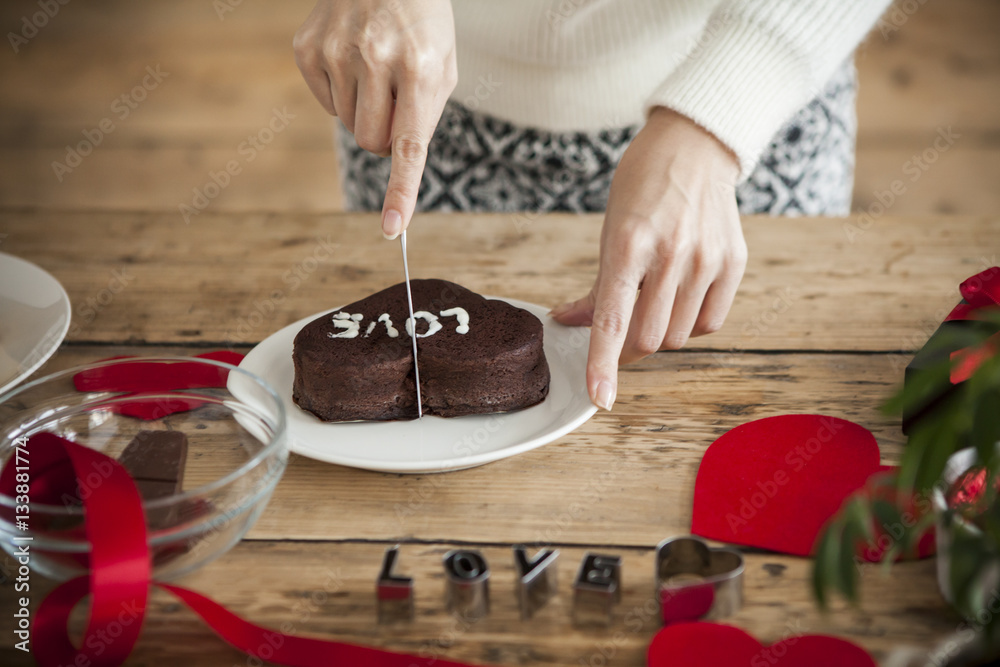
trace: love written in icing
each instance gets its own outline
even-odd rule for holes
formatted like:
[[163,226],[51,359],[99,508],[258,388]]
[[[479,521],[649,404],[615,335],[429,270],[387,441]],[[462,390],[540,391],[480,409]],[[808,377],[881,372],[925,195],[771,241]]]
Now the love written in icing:
[[[440,311],[438,315],[425,311],[417,311],[413,313],[413,318],[407,318],[404,329],[409,336],[414,337],[414,321],[421,318],[427,322],[428,328],[424,334],[415,334],[415,338],[425,338],[435,334],[443,328],[439,317],[453,317],[457,319],[456,333],[465,335],[469,330],[469,313],[460,306]],[[361,323],[364,319],[364,315],[360,313],[353,314],[342,311],[338,311],[332,315],[332,324],[341,331],[335,332],[328,332],[328,338],[355,338],[361,335]],[[399,337],[399,332],[393,325],[391,318],[388,313],[383,313],[375,320],[371,321],[362,337],[368,337],[374,330],[378,323],[384,323],[387,335],[391,338]]]

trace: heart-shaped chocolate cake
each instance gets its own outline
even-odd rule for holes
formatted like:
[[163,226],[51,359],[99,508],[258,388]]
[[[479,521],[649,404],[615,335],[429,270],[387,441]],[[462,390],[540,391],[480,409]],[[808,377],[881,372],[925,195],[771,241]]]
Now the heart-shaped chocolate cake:
[[423,412],[444,417],[513,411],[540,403],[548,393],[550,374],[543,350],[543,327],[539,319],[529,312],[498,300],[489,300],[454,283],[437,279],[411,280],[415,324],[409,320],[405,284],[400,283],[310,322],[295,336],[293,355],[294,369],[293,398],[299,406],[326,421],[416,419],[417,411],[411,336],[416,334]]

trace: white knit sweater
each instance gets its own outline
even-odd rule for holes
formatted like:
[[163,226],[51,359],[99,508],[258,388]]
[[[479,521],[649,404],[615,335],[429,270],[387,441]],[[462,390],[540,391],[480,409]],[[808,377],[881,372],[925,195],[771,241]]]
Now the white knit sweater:
[[452,98],[480,111],[519,125],[554,131],[591,130],[641,123],[652,106],[661,105],[677,110],[709,130],[738,155],[744,176],[749,174],[771,137],[792,114],[816,96],[833,72],[851,53],[888,5],[889,0],[453,0],[456,26],[459,82]]

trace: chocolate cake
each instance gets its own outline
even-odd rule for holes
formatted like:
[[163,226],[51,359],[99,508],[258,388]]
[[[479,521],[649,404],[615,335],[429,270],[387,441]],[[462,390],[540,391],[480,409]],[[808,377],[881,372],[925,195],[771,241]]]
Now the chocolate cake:
[[[423,409],[424,413],[447,417],[518,410],[540,403],[548,393],[550,374],[543,352],[543,325],[532,313],[498,300],[490,300],[444,279],[411,280]],[[402,282],[310,322],[295,337],[293,355],[294,368],[293,399],[303,409],[326,421],[415,419],[417,415],[416,392],[405,286]]]

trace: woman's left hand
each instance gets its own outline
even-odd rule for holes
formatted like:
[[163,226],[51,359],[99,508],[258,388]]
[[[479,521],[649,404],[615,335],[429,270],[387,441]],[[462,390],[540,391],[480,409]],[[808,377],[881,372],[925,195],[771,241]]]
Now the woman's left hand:
[[714,136],[689,119],[669,109],[656,107],[621,159],[613,179],[601,237],[599,270],[596,281],[587,297],[555,308],[551,314],[557,321],[569,325],[592,326],[587,372],[588,390],[593,403],[610,411],[617,393],[617,365],[631,362],[663,349],[680,349],[689,338],[719,330],[730,308],[746,265],[747,255],[734,191],[740,168],[736,156]]

